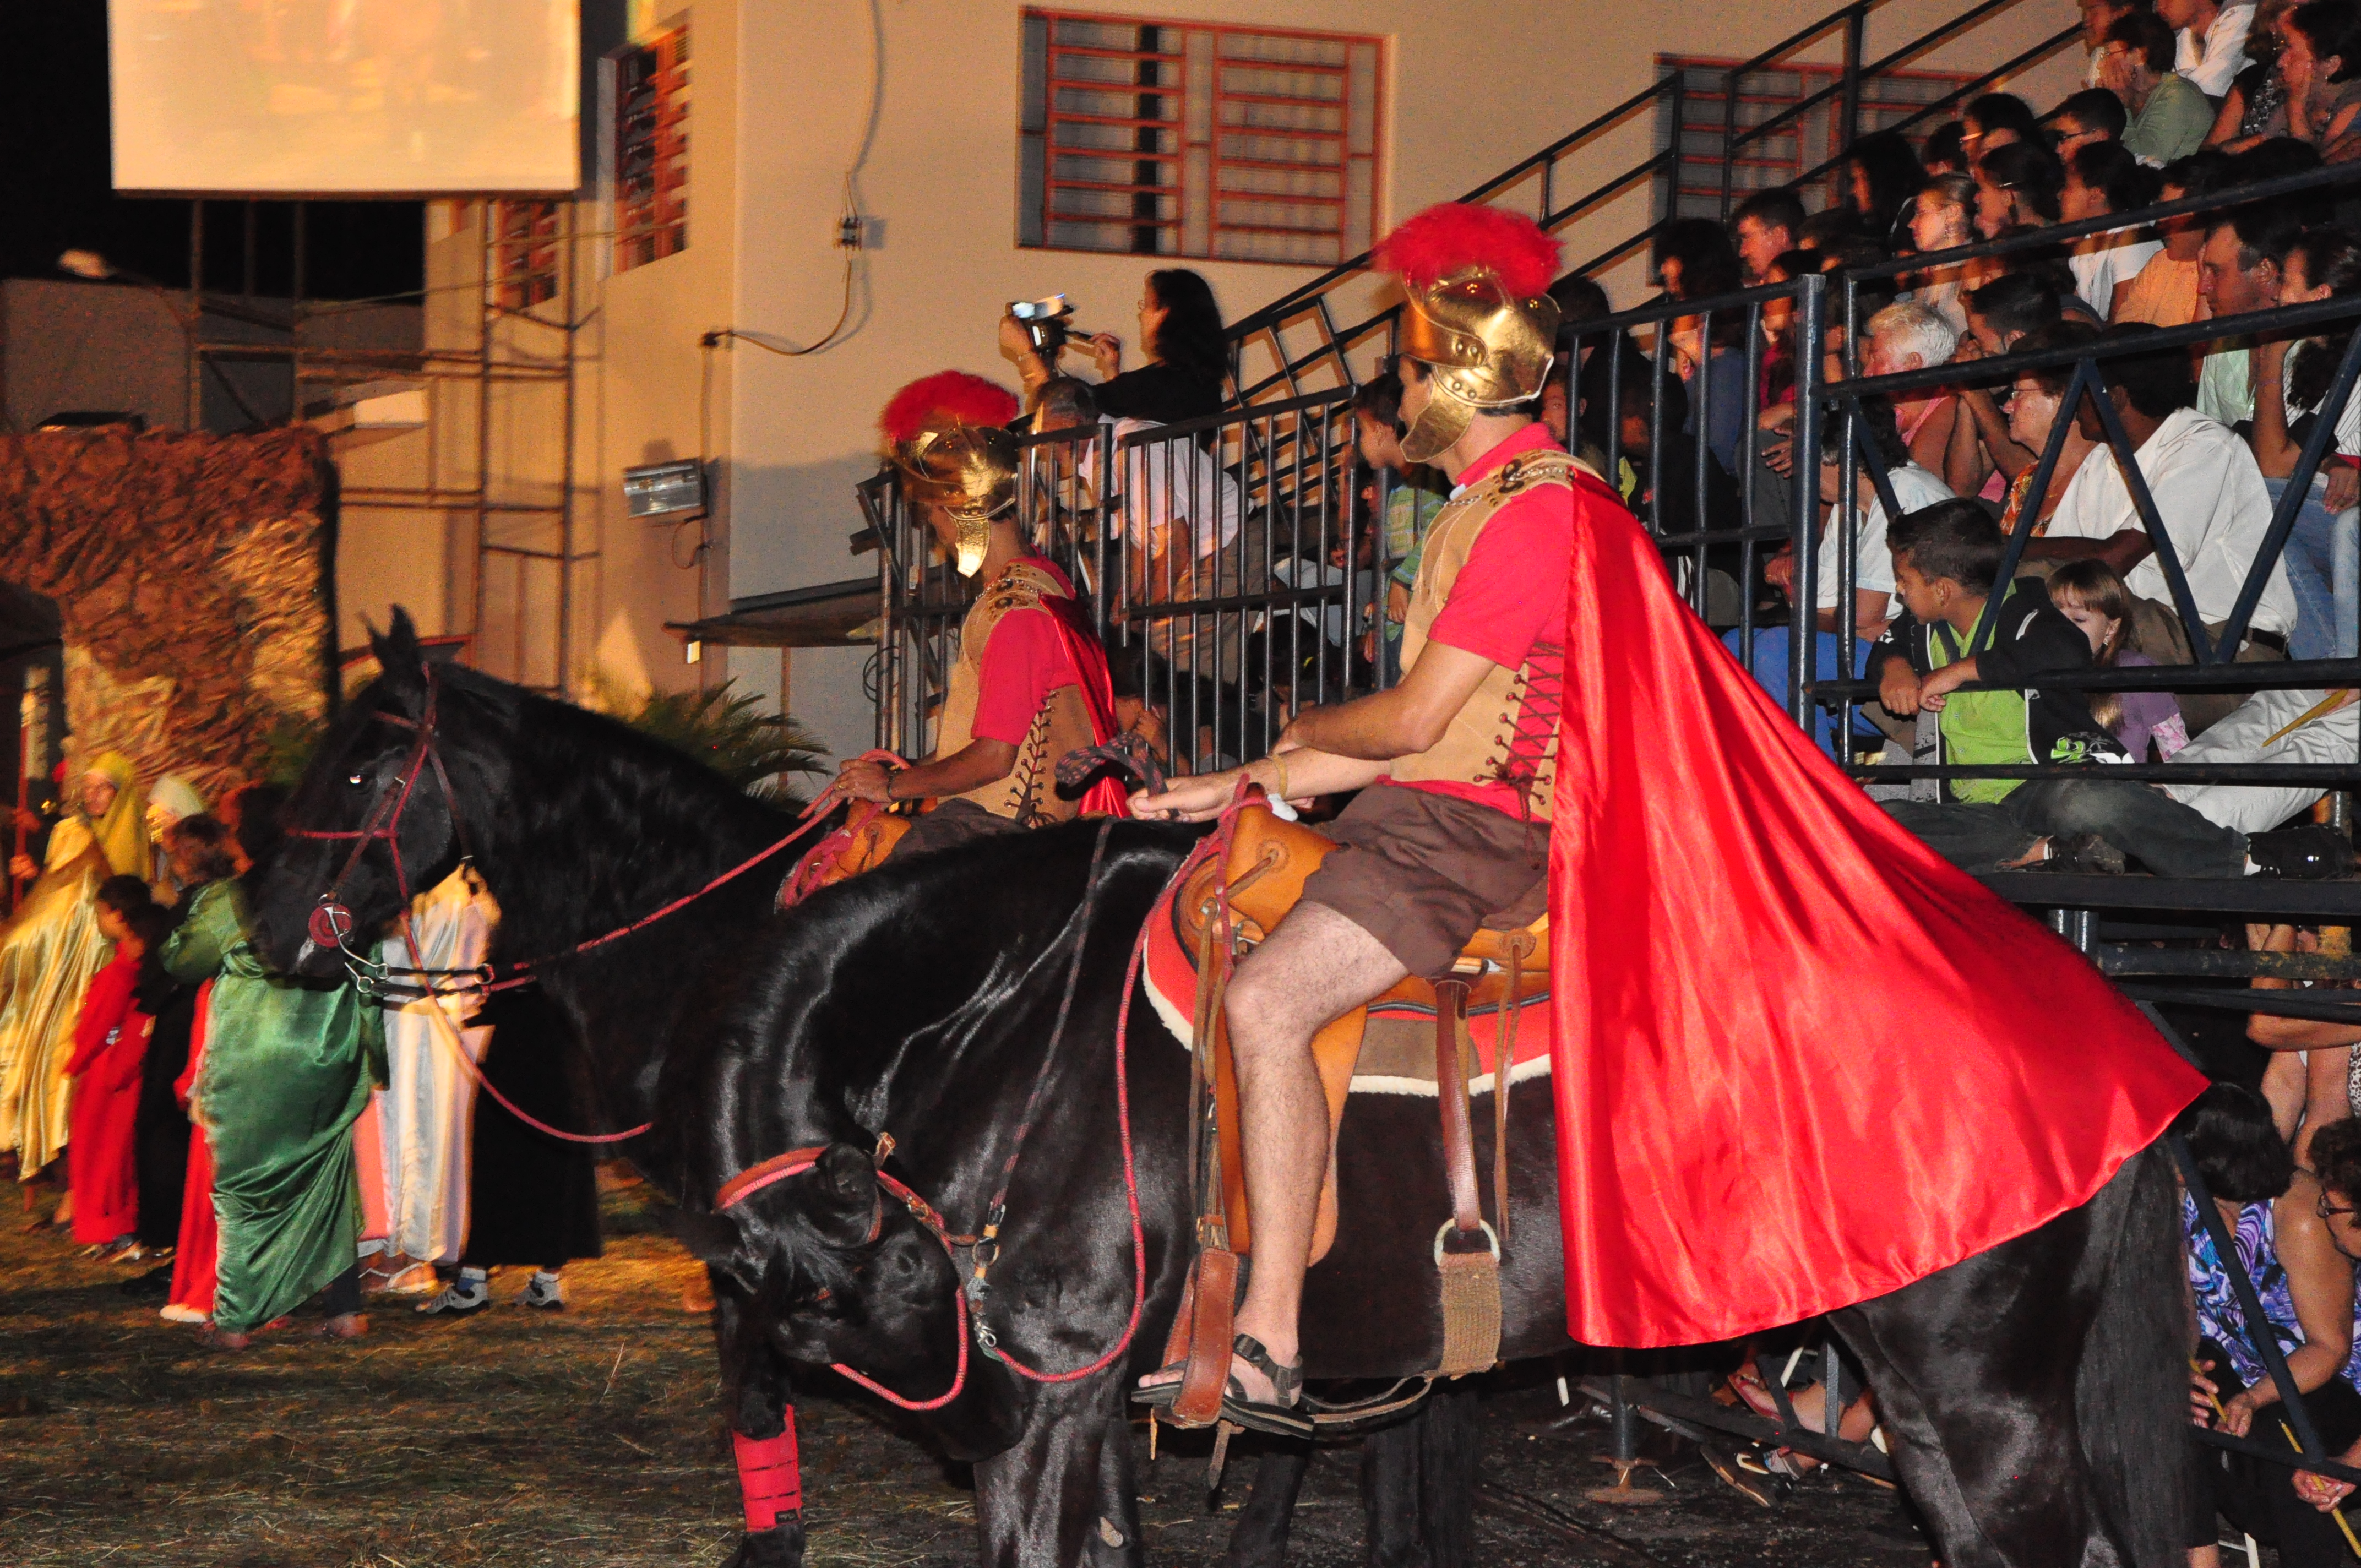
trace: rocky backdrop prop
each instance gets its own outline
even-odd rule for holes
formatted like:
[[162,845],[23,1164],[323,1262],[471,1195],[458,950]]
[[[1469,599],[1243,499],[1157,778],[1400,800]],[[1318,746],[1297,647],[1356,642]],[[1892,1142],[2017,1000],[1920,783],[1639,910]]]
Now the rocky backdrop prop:
[[323,516],[327,476],[323,438],[308,429],[236,436],[129,432],[115,428],[0,438],[0,578],[55,601],[61,620],[71,755],[120,750],[136,763],[142,784],[167,772],[185,777],[209,800],[261,773],[273,728],[324,717],[331,674],[330,536]]

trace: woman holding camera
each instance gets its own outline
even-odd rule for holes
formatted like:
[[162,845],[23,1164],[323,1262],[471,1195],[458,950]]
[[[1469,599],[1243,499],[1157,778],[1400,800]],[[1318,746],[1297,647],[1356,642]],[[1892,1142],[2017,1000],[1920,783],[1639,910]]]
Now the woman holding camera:
[[[1145,280],[1137,312],[1140,351],[1147,363],[1127,371],[1121,368],[1123,344],[1113,334],[1100,334],[1079,343],[1093,357],[1102,381],[1093,390],[1099,412],[1107,417],[1169,423],[1215,414],[1223,406],[1226,356],[1221,316],[1208,283],[1193,270],[1176,269],[1152,271]],[[1060,319],[1047,354],[1037,347],[1036,333],[1044,323],[1027,323],[1009,313],[999,326],[1002,353],[1018,367],[1028,399],[1055,371],[1055,362],[1066,346]]]

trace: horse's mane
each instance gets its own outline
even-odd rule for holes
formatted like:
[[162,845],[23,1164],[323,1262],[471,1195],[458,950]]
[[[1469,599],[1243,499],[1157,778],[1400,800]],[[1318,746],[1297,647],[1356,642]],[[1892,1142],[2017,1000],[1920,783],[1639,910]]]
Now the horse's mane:
[[[453,778],[469,822],[494,824],[494,838],[508,846],[512,862],[485,868],[499,878],[503,915],[495,948],[503,957],[542,951],[637,918],[786,833],[793,818],[750,797],[713,770],[609,716],[534,694],[471,669],[445,668],[436,673],[445,694],[445,724],[460,719],[453,737],[472,732],[463,715],[481,717],[499,737],[508,773],[495,795],[481,773],[472,784]],[[515,846],[568,841],[571,852],[515,859]],[[488,861],[501,850],[482,844]]]

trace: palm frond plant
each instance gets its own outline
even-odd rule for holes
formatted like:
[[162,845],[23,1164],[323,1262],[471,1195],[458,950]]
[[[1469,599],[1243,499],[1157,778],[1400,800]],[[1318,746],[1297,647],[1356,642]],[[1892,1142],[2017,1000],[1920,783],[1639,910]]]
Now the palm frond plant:
[[761,711],[762,698],[754,693],[735,694],[733,680],[690,693],[653,693],[637,701],[616,704],[609,709],[646,736],[707,765],[753,797],[784,806],[800,806],[807,797],[788,781],[792,775],[824,775],[826,750],[817,738],[790,717]]

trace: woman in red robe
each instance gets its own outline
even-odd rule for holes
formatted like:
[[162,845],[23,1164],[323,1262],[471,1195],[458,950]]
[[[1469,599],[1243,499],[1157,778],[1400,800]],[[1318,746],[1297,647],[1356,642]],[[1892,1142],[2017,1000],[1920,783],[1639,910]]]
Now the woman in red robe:
[[[113,1251],[131,1245],[137,1216],[136,1129],[141,1066],[152,1020],[137,1008],[134,993],[141,959],[170,927],[170,916],[148,902],[146,886],[131,878],[115,878],[100,887],[96,911],[97,929],[115,944],[113,959],[90,980],[75,1026],[73,1054],[63,1070],[73,1085],[69,1114],[72,1236],[87,1247]],[[135,900],[116,885],[129,883]]]

